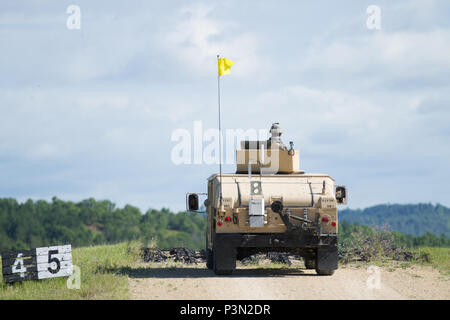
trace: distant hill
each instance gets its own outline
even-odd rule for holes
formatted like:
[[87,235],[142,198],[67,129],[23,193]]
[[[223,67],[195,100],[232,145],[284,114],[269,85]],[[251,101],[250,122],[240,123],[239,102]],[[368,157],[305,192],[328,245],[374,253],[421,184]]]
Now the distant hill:
[[430,232],[436,235],[444,234],[450,238],[450,209],[440,204],[434,205],[421,203],[419,204],[408,204],[404,205],[396,204],[386,204],[378,205],[362,209],[345,209],[339,212],[339,217],[340,221],[346,221],[349,223],[356,223],[361,225],[380,226],[387,224],[390,230],[397,231],[405,234],[409,234],[417,236]]

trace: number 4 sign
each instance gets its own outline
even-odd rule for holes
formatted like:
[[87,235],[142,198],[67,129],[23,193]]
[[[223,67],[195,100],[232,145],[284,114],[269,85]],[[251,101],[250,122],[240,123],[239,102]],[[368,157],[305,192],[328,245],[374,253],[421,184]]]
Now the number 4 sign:
[[52,278],[68,276],[72,275],[73,269],[72,262],[71,245],[66,245],[62,246],[44,247],[31,250],[14,251],[2,253],[2,272],[4,282],[11,282]]

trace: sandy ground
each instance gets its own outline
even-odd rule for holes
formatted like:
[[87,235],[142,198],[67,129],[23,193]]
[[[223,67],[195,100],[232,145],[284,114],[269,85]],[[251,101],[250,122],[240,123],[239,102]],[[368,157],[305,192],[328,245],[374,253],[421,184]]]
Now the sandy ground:
[[450,277],[442,275],[439,271],[428,267],[415,266],[404,269],[400,268],[393,269],[389,268],[371,269],[352,267],[345,267],[337,270],[333,276],[317,276],[314,270],[307,270],[303,268],[289,269],[263,269],[239,268],[230,276],[215,276],[213,272],[207,269],[203,265],[171,268],[156,264],[151,267],[143,264],[131,272],[129,276],[130,291],[132,299],[196,299],[200,300],[215,299],[294,299],[298,300],[311,299],[444,299],[450,299]]

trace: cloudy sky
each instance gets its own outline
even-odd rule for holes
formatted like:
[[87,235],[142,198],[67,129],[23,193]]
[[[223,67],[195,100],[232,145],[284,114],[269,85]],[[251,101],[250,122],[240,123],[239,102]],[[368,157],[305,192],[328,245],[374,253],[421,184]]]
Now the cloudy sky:
[[[43,199],[59,198],[76,201],[90,197],[111,200],[121,207],[128,202],[143,209],[167,207],[176,211],[183,209],[186,191],[206,191],[206,178],[219,170],[216,164],[174,164],[170,155],[176,145],[171,136],[178,128],[193,132],[194,121],[201,121],[203,131],[217,127],[217,53],[235,61],[230,75],[221,78],[223,129],[269,129],[272,122],[280,122],[285,131],[285,142],[292,140],[301,153],[301,168],[308,172],[328,173],[339,183],[349,187],[351,194],[349,208],[360,208],[381,203],[399,203],[438,202],[449,206],[450,156],[450,7],[448,0],[374,1],[152,1],[91,1],[83,0],[17,1],[0,4],[0,197]],[[374,3],[380,8],[381,30],[367,28],[367,7]],[[68,5],[77,5],[81,10],[81,29],[67,29]],[[234,165],[227,164],[223,171],[234,172]]]

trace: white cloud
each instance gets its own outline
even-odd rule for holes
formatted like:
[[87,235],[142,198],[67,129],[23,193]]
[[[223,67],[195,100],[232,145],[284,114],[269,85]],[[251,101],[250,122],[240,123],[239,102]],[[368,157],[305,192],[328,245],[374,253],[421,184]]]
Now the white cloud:
[[233,75],[237,77],[252,76],[264,65],[266,69],[269,64],[263,59],[259,53],[259,36],[241,29],[238,22],[221,18],[212,14],[221,8],[217,5],[210,5],[198,4],[185,7],[176,15],[174,21],[176,21],[174,27],[170,29],[168,34],[165,33],[160,36],[162,42],[170,54],[175,54],[183,68],[195,73],[199,73],[204,75],[211,74],[211,70],[217,70],[216,54],[220,54],[236,62],[236,66],[233,69]]
[[[170,96],[170,91],[159,91],[142,87],[123,89],[119,87],[104,89],[79,89],[55,86],[51,88],[10,89],[0,92],[0,99],[2,107],[2,116],[0,120],[0,154],[22,158],[39,160],[45,158],[66,159],[88,153],[90,158],[100,156],[104,153],[124,156],[129,155],[140,156],[153,145],[154,148],[160,148],[166,134],[170,138],[170,127],[191,112],[190,103],[183,103],[183,96]],[[184,104],[184,108],[178,108]]]
[[355,83],[356,78],[351,79],[351,77],[366,78],[369,83],[376,81],[379,85],[383,85],[383,81],[391,81],[396,79],[413,80],[412,78],[439,77],[450,74],[450,30],[437,30],[422,32],[398,32],[394,33],[380,32],[365,35],[349,36],[338,38],[329,43],[320,43],[309,49],[306,59],[299,66],[302,72],[320,72],[321,76],[330,75],[336,80],[337,76]]

